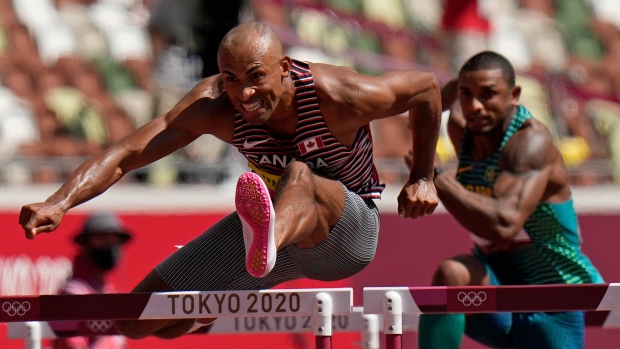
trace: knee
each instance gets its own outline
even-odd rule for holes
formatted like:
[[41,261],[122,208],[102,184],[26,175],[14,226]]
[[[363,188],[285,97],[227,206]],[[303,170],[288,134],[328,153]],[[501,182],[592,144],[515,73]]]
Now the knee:
[[312,177],[312,172],[310,168],[305,164],[299,161],[294,161],[287,165],[277,185],[276,190],[277,193],[286,188],[293,186],[297,186],[301,188],[313,188]]
[[469,284],[469,274],[467,269],[464,265],[457,261],[450,259],[441,262],[437,268],[433,276],[432,284],[435,286],[465,286]]
[[312,172],[308,165],[300,161],[293,161],[287,165],[284,171],[282,178],[289,180],[303,180],[306,174],[308,179],[309,179]]

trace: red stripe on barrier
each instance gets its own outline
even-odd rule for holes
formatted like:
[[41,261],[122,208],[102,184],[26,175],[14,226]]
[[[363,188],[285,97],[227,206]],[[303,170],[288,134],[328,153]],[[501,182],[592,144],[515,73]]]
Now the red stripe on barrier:
[[590,284],[585,285],[550,285],[532,286],[528,287],[528,291],[524,292],[523,286],[507,287],[498,288],[498,301],[497,310],[512,309],[515,311],[540,308],[549,311],[555,310],[559,311],[582,310],[596,310],[603,299],[605,294],[608,289],[608,285]]
[[17,296],[15,297],[4,297],[0,298],[0,322],[8,322],[31,321],[40,320],[40,312],[41,306],[39,297],[35,296],[24,297],[22,296]]
[[139,319],[150,297],[151,293],[133,293],[131,294],[99,294],[77,295],[50,295],[19,297],[0,297],[0,322],[43,321],[76,320]]
[[448,296],[447,287],[416,287],[414,288],[410,288],[410,292],[418,307],[423,313],[445,312],[448,308],[448,304],[447,300]]
[[581,285],[539,285],[517,286],[497,286],[493,287],[485,286],[451,287],[410,287],[410,292],[416,304],[422,313],[472,313],[509,311],[513,312],[526,311],[567,311],[578,310],[593,311],[597,309],[608,289],[609,284],[585,284]]
[[138,319],[145,308],[150,298],[151,293],[133,293],[131,294],[100,294],[78,295],[62,295],[40,296],[41,311],[41,320],[53,321],[56,320],[92,320],[123,319]]
[[585,313],[585,322],[586,326],[593,327],[602,327],[605,323],[610,313],[610,311],[590,311]]

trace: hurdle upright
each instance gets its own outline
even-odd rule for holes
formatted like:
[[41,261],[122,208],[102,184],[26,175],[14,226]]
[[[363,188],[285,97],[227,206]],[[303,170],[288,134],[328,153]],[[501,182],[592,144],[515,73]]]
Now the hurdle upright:
[[332,315],[350,315],[353,307],[353,288],[323,288],[321,289],[277,289],[253,291],[174,292],[64,295],[19,296],[0,297],[1,310],[0,322],[60,321],[67,320],[134,320],[157,319],[220,318],[247,317],[251,316],[272,317],[288,315],[303,316],[311,316],[316,349],[331,349],[332,337]]
[[554,285],[500,286],[478,286],[456,287],[437,286],[433,287],[365,287],[363,291],[363,306],[365,314],[379,314],[383,316],[387,349],[402,349],[403,314],[445,313],[539,312],[570,311],[607,311],[620,309],[620,283],[604,284]]

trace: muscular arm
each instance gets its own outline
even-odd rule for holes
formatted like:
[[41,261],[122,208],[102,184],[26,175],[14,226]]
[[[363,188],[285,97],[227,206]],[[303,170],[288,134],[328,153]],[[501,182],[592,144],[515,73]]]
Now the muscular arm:
[[101,194],[131,170],[144,166],[164,157],[190,143],[202,134],[210,133],[225,141],[231,141],[234,119],[226,117],[231,113],[232,109],[226,95],[219,92],[216,79],[209,78],[204,80],[189,93],[169,112],[144,125],[103,152],[80,165],[62,186],[43,203],[22,206],[20,221],[26,232],[27,237],[32,238],[40,232],[47,232],[55,230],[66,211]]
[[[425,71],[413,70],[388,72],[380,76],[368,76],[359,74],[351,69],[318,64],[312,66],[318,95],[321,102],[321,108],[327,124],[334,135],[345,144],[350,144],[356,135],[358,129],[377,119],[408,113],[411,127],[413,163],[410,169],[409,179],[399,197],[399,211],[402,216],[414,218],[432,212],[436,206],[436,194],[432,184],[434,156],[438,139],[441,116],[441,95],[438,82],[434,74]],[[421,206],[415,203],[424,202]]]
[[528,127],[516,133],[507,144],[502,153],[500,161],[501,172],[494,185],[494,197],[489,197],[468,191],[450,175],[440,175],[435,179],[435,183],[439,197],[446,208],[457,220],[464,227],[475,234],[500,246],[509,244],[539,203],[549,197],[548,189],[551,185],[553,173],[561,166],[561,158],[559,152],[555,147],[548,132],[538,127]]

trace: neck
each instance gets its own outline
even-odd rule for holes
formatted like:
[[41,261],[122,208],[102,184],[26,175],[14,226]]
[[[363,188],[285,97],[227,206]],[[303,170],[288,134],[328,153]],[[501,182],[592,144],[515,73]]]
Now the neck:
[[267,122],[266,125],[269,132],[275,135],[286,136],[293,136],[296,132],[298,116],[296,93],[295,87],[291,77],[289,76],[283,81],[284,87],[284,92],[278,101],[278,105]]
[[515,115],[518,108],[514,107],[509,117],[506,118],[503,122],[499,124],[492,130],[485,133],[473,134],[472,138],[473,142],[472,157],[475,161],[479,161],[489,156],[500,146],[506,132]]

